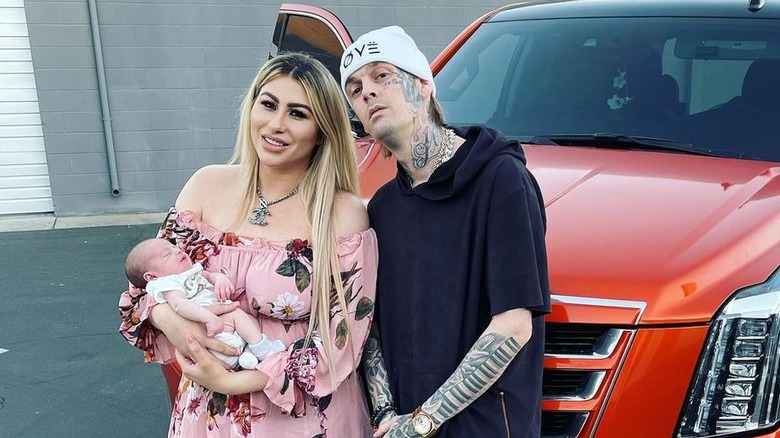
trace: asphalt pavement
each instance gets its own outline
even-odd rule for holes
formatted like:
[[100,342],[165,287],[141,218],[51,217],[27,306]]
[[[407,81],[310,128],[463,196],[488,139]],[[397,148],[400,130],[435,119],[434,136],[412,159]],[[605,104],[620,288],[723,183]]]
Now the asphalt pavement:
[[118,333],[119,317],[117,307],[118,298],[126,283],[123,272],[124,257],[135,243],[155,234],[157,224],[115,226],[0,232],[0,438],[14,437],[164,437],[171,409],[159,364],[144,364],[142,353],[129,345]]

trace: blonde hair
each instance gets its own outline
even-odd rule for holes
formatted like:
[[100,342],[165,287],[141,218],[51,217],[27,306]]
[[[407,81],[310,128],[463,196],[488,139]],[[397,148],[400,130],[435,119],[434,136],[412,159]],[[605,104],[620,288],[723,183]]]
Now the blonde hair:
[[312,306],[309,327],[304,345],[308,347],[313,331],[318,330],[322,339],[332,376],[333,372],[333,357],[330,339],[331,280],[339,307],[348,326],[348,309],[340,271],[333,220],[334,204],[337,193],[346,192],[359,195],[357,160],[346,107],[340,87],[322,63],[308,55],[300,53],[285,53],[272,58],[263,65],[254,79],[242,103],[237,140],[230,163],[240,165],[246,185],[241,205],[234,226],[244,221],[255,204],[259,178],[259,166],[257,153],[251,139],[250,118],[252,108],[262,86],[276,78],[286,76],[298,82],[304,89],[321,134],[319,145],[315,147],[309,166],[301,180],[299,192],[305,207],[306,217],[311,227],[311,236],[313,251],[312,282]]

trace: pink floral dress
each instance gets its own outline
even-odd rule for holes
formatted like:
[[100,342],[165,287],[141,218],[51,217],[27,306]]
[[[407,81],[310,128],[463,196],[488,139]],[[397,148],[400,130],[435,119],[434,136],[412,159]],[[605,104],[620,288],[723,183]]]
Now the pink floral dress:
[[[176,212],[172,210],[158,237],[174,240],[208,270],[228,272],[236,287],[234,299],[240,302],[243,310],[258,318],[263,332],[270,338],[281,340],[288,348],[264,360],[256,368],[270,376],[268,385],[261,391],[249,394],[229,396],[213,392],[183,377],[180,383],[169,429],[169,436],[182,437],[361,438],[372,436],[361,379],[355,371],[370,327],[374,306],[377,258],[376,236],[372,230],[338,238],[338,253],[342,270],[341,278],[348,304],[346,319],[335,303],[331,304],[331,339],[323,340],[316,336],[304,346],[311,304],[310,276],[313,253],[308,241],[295,239],[288,242],[277,242],[256,238],[245,238],[217,230],[206,223],[194,220],[191,211]],[[144,351],[146,361],[166,363],[174,359],[173,348],[164,335],[149,324],[147,318],[154,303],[143,290],[132,288],[122,294],[119,305],[122,321],[120,332],[132,345]],[[331,342],[335,375],[330,375],[322,342]]]

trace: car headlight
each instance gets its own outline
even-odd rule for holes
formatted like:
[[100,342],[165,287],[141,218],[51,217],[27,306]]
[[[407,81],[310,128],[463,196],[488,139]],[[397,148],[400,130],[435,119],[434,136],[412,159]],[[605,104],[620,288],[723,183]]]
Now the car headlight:
[[774,426],[780,419],[780,384],[778,346],[780,335],[780,271],[775,271],[765,283],[746,288],[736,293],[714,320],[702,354],[677,435],[681,438],[716,437]]

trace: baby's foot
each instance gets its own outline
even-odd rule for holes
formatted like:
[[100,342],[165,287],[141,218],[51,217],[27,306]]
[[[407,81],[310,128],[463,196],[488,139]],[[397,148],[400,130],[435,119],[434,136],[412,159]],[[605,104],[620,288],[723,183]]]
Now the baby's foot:
[[258,365],[259,361],[257,357],[249,351],[244,351],[239,357],[238,363],[242,369],[252,369]]
[[261,361],[273,354],[282,351],[286,349],[283,343],[278,340],[270,340],[263,334],[260,341],[256,343],[247,345],[247,349],[250,351]]

